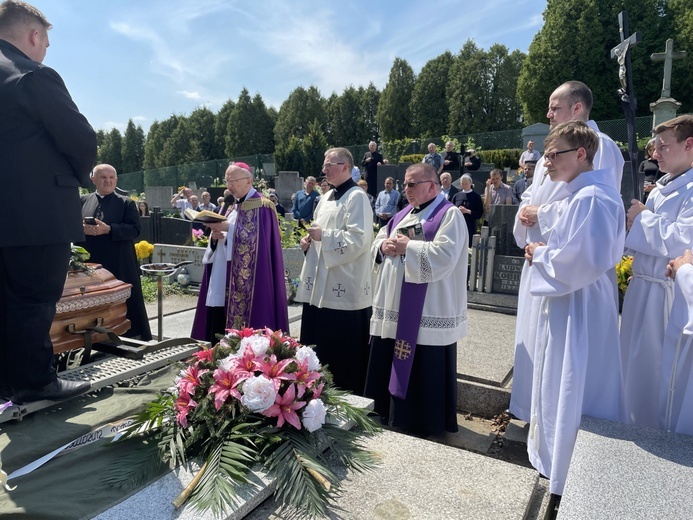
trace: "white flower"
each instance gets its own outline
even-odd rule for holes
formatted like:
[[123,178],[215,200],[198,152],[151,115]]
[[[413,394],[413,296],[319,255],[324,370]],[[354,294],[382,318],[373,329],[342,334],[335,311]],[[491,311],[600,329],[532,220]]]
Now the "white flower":
[[218,361],[217,366],[221,369],[228,372],[232,369],[236,362],[238,356],[234,354],[231,354],[225,358]]
[[326,414],[326,409],[322,400],[318,398],[310,401],[305,407],[302,414],[302,424],[309,432],[313,432],[321,428],[325,422]]
[[297,349],[295,357],[298,361],[307,363],[309,371],[317,371],[320,367],[320,363],[318,358],[316,354],[313,349],[307,346],[302,346]]
[[251,377],[242,383],[242,392],[241,403],[254,412],[262,412],[274,404],[276,397],[276,393],[274,387],[274,383],[263,375]]
[[270,342],[268,337],[264,336],[253,335],[248,337],[242,338],[240,344],[240,351],[242,352],[247,346],[251,347],[256,357],[263,356],[270,346]]

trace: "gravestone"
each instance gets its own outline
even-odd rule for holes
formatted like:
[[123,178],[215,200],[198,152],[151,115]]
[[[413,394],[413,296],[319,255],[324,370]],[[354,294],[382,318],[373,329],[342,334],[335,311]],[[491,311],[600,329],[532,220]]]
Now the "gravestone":
[[192,222],[179,218],[165,217],[161,219],[159,242],[164,244],[192,246]]
[[292,248],[286,248],[282,249],[282,253],[285,272],[288,271],[288,277],[293,280],[294,279],[300,277],[302,267],[305,256],[300,247],[294,247]]
[[190,277],[190,282],[197,284],[201,283],[204,270],[204,266],[202,260],[206,248],[189,246],[181,246],[165,244],[154,244],[154,251],[152,257],[154,263],[169,263],[176,264],[185,261],[193,261],[193,264],[186,265],[185,268],[188,272]]
[[522,269],[524,263],[524,258],[520,257],[499,255],[495,255],[494,264],[492,288],[492,292],[496,293],[518,295]]
[[263,169],[265,177],[272,177],[276,176],[276,164],[273,162],[265,162],[267,163],[263,163]]
[[515,205],[491,205],[489,209],[488,221],[490,230],[490,236],[496,236],[496,255],[524,257],[524,251],[516,245],[513,233],[513,229],[516,215],[519,207]]
[[136,243],[143,240],[153,244],[154,240],[153,223],[154,217],[150,216],[144,216],[140,218],[141,229],[140,234],[135,240],[135,244]]
[[673,39],[666,39],[665,52],[661,53],[653,53],[650,58],[654,61],[664,61],[664,73],[663,84],[660,97],[658,100],[650,104],[650,109],[653,113],[653,128],[664,122],[674,118],[678,110],[681,106],[681,102],[674,99],[671,95],[671,84],[672,62],[679,59],[684,59],[686,55],[686,51],[673,51]]
[[377,187],[376,192],[378,193],[385,189],[384,185],[386,177],[394,177],[396,184],[399,180],[400,187],[403,183],[404,179],[404,169],[397,165],[389,165],[382,165],[378,166],[377,171]]
[[155,207],[163,208],[162,210],[168,211],[173,209],[170,201],[173,196],[173,188],[170,186],[145,186],[145,200],[149,207],[150,211]]
[[523,149],[526,150],[528,141],[534,141],[535,145],[535,149],[541,153],[544,151],[544,141],[550,130],[550,125],[543,123],[536,123],[522,129],[522,133]]
[[280,171],[275,181],[275,188],[280,204],[290,211],[292,206],[290,197],[303,187],[303,179],[299,176],[299,172],[295,171]]

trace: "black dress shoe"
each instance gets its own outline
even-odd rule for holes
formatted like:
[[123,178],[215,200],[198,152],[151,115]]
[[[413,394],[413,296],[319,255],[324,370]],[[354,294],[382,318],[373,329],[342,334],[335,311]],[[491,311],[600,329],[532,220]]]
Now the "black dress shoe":
[[91,387],[91,382],[75,381],[71,381],[58,378],[56,381],[37,389],[17,389],[13,391],[12,401],[16,403],[24,403],[42,400],[60,400],[75,396],[87,392]]

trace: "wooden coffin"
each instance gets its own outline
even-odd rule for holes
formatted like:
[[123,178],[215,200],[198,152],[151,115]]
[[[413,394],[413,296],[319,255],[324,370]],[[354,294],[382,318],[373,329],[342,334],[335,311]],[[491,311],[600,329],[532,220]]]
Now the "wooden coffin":
[[[84,335],[70,333],[67,328],[73,324],[76,331],[80,331],[96,325],[99,319],[103,320],[103,327],[119,335],[130,329],[130,322],[126,317],[126,301],[130,295],[132,286],[117,279],[99,264],[87,264],[94,269],[90,272],[69,271],[61,299],[58,303],[56,316],[51,327],[50,334],[55,354],[84,346]],[[93,333],[92,342],[98,342],[108,339],[106,334]]]

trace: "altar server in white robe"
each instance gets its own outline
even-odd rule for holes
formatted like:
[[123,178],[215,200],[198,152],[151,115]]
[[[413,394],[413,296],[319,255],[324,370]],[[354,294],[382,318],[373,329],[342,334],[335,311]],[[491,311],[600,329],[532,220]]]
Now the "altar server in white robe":
[[[583,121],[596,132],[599,138],[599,145],[593,161],[594,170],[605,170],[605,180],[620,192],[624,161],[621,151],[611,138],[600,132],[595,122],[589,118],[593,102],[591,90],[582,82],[570,81],[559,86],[550,96],[547,115],[552,128],[562,122],[573,120]],[[513,231],[517,245],[523,248],[530,242],[545,242],[568,195],[565,182],[557,182],[548,177],[543,155],[537,163],[533,183],[522,195],[520,206],[516,217]],[[519,287],[515,342],[515,353],[510,411],[521,420],[528,421],[532,386],[535,329],[540,299],[531,295],[529,290],[532,271],[525,261]],[[617,289],[614,271],[613,276],[615,298]],[[563,203],[552,204],[559,201]]]
[[667,276],[675,279],[675,293],[671,315],[666,330],[662,356],[662,374],[660,390],[660,425],[662,429],[693,436],[693,255],[688,248],[683,255],[670,262],[667,268]]
[[372,297],[372,270],[370,260],[370,248],[373,238],[373,214],[367,194],[352,179],[353,157],[346,148],[333,148],[326,152],[322,170],[333,189],[322,195],[314,212],[314,220],[300,246],[306,253],[295,300],[303,303],[300,339],[303,344],[314,346],[321,363],[328,364],[336,385],[359,395],[363,393],[369,353],[368,334]]
[[681,255],[693,242],[693,170],[690,165],[693,160],[693,115],[682,115],[655,127],[655,150],[653,156],[658,162],[661,171],[668,173],[656,183],[645,204],[633,199],[627,214],[629,230],[625,246],[633,252],[633,278],[626,292],[622,311],[621,342],[624,371],[627,410],[630,420],[638,424],[654,428],[659,428],[659,393],[662,374],[662,350],[666,328],[671,314],[680,311],[672,308],[674,293],[673,281],[665,276],[669,261]]
[[532,274],[530,288],[531,296],[540,298],[541,311],[537,316],[534,370],[528,445],[529,460],[538,471],[550,479],[550,491],[555,497],[562,494],[582,414],[610,420],[622,420],[624,411],[620,355],[618,343],[618,309],[613,297],[613,289],[607,273],[621,257],[625,236],[625,217],[622,203],[605,170],[592,170],[592,161],[598,145],[598,136],[584,122],[568,121],[554,127],[545,141],[545,163],[552,180],[564,181],[568,195],[566,206],[549,235],[547,244],[532,242],[526,246],[526,257],[531,263]]
[[431,165],[422,163],[410,166],[405,173],[405,193],[409,204],[380,229],[370,251],[377,272],[370,329],[372,340],[365,395],[374,399],[376,411],[384,422],[414,434],[435,434],[444,431],[457,431],[456,378],[457,341],[467,335],[467,304],[465,282],[467,274],[467,226],[462,214],[440,194],[437,173]]

